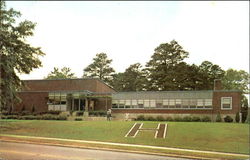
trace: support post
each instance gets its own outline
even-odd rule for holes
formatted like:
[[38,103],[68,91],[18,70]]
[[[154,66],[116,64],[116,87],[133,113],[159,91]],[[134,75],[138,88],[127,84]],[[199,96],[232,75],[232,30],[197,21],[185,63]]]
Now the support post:
[[80,98],[79,96],[79,102],[78,109],[80,112]]
[[88,100],[89,99],[85,98],[85,107],[84,116],[87,117],[89,116],[88,109]]

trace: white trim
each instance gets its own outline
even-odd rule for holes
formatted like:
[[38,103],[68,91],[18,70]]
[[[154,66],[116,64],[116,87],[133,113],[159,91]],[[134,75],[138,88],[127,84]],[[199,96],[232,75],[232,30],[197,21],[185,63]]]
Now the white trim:
[[163,137],[164,139],[166,136],[167,124],[167,122],[165,125]]
[[[221,110],[232,110],[232,97],[221,97]],[[230,98],[230,108],[223,108],[223,104],[222,101],[223,103],[223,98]]]
[[158,125],[156,129],[155,136],[154,138],[157,138],[158,132],[160,127],[160,123],[158,123]]
[[134,139],[142,127],[143,125],[143,124],[142,122],[140,126],[133,137]]
[[126,138],[128,135],[135,126],[137,123],[135,123],[128,132],[125,136]]

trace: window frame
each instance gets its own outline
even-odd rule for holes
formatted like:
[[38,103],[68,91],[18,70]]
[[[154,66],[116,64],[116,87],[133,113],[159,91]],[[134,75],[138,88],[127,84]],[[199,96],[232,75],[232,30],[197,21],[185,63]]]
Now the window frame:
[[[232,97],[221,97],[221,110],[232,110]],[[230,100],[230,108],[223,108],[223,99],[225,98],[229,98]]]

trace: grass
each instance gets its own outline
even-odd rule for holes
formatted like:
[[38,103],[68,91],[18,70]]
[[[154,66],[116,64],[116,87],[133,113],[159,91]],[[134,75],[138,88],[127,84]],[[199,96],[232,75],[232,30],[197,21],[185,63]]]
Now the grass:
[[[55,121],[23,120],[0,120],[0,134],[10,134],[32,136],[48,137],[72,139],[100,141],[121,143],[138,144],[169,147],[175,147],[189,149],[227,152],[234,153],[249,154],[249,128],[248,124],[226,123],[216,123],[194,122],[168,122],[168,131],[165,139],[154,139],[154,131],[145,131],[141,132],[134,138],[126,138],[124,137],[128,131],[133,125],[135,122],[127,121],[129,122],[113,121],[110,122],[106,121]],[[144,125],[143,128],[156,128],[158,123],[159,122],[147,122],[143,121]]]

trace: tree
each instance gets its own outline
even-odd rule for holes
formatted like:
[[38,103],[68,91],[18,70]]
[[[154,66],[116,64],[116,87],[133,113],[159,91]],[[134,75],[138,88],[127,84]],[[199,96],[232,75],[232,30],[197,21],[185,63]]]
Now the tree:
[[112,85],[115,90],[120,91],[141,91],[145,89],[145,83],[146,79],[143,71],[142,70],[142,66],[140,63],[137,63],[130,65],[125,71],[124,73],[119,73],[114,75],[113,78]]
[[18,73],[22,74],[23,73],[27,74],[31,72],[34,68],[38,68],[42,66],[40,59],[39,61],[39,56],[43,56],[44,54],[39,47],[33,47],[26,42],[26,38],[33,35],[33,33],[36,24],[30,21],[26,20],[16,24],[16,18],[19,18],[21,15],[21,13],[12,9],[7,10],[5,3],[6,2],[0,1],[0,40],[1,38],[0,45],[0,89],[1,91],[0,96],[1,100],[0,105],[0,109],[6,109],[7,106],[11,108],[12,111],[13,102],[17,102],[20,100],[17,95],[17,91],[21,88],[23,84],[17,74]]
[[88,66],[84,69],[84,73],[83,77],[87,77],[98,78],[101,80],[102,80],[108,84],[110,84],[112,79],[112,75],[115,71],[114,70],[110,65],[112,61],[112,60],[107,57],[106,53],[100,53],[95,55],[97,56],[94,58],[93,59],[93,63]]
[[243,92],[245,94],[250,94],[248,85],[250,84],[250,74],[242,70],[239,70],[239,71],[229,68],[225,73],[224,77],[222,79],[223,88],[229,90],[239,90]]
[[69,79],[76,78],[74,75],[74,73],[71,73],[71,69],[66,67],[63,67],[59,72],[59,69],[55,67],[54,66],[54,70],[49,73],[47,77],[44,78],[47,79]]
[[226,71],[224,76],[222,79],[223,88],[229,90],[238,90],[242,91],[241,101],[241,105],[242,121],[244,122],[246,119],[248,112],[248,100],[244,94],[248,94],[250,93],[249,88],[250,78],[250,74],[243,70],[235,70],[230,68]]
[[202,84],[200,85],[200,89],[205,90],[213,90],[214,84],[214,80],[216,79],[220,79],[224,77],[225,71],[219,66],[208,61],[203,61],[199,67],[200,74],[201,76]]
[[146,64],[146,68],[148,75],[148,81],[150,85],[148,87],[149,90],[178,90],[179,85],[177,82],[177,78],[178,78],[176,70],[177,68],[176,66],[181,64],[185,58],[187,58],[189,53],[184,50],[183,49],[175,40],[173,40],[169,43],[160,44],[155,50],[154,54],[151,56],[151,60]]

